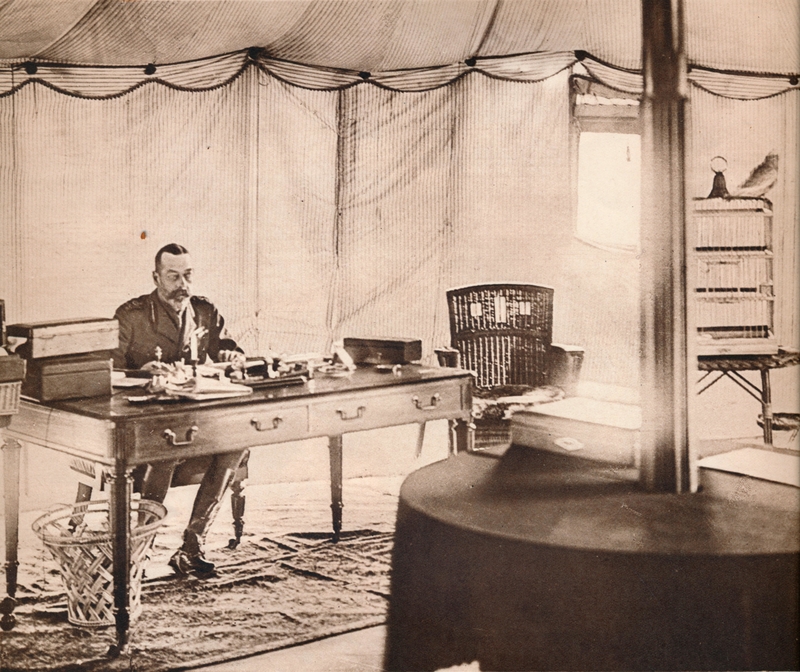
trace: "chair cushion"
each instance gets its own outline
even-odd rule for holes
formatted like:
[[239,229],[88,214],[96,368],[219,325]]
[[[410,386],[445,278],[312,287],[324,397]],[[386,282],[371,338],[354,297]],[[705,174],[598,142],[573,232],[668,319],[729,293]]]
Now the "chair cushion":
[[474,390],[473,413],[475,418],[496,419],[509,419],[516,411],[528,409],[539,404],[557,401],[565,397],[562,388],[547,385],[533,388],[522,386],[507,386],[497,387],[490,390]]

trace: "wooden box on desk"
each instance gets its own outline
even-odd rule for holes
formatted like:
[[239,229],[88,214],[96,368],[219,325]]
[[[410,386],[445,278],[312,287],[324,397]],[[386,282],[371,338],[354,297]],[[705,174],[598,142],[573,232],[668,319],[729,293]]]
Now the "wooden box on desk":
[[110,395],[112,390],[111,379],[111,359],[106,355],[87,354],[68,357],[59,357],[28,360],[27,371],[22,387],[22,394],[43,401],[49,401]]
[[422,347],[420,339],[402,338],[358,338],[350,337],[343,340],[344,348],[356,364],[390,365],[411,363],[420,360],[422,356]]
[[35,359],[112,350],[118,346],[119,328],[117,320],[104,318],[80,318],[67,320],[23,323],[6,326],[8,336],[26,338],[27,342],[17,349],[18,353],[23,352],[26,358]]
[[560,401],[538,405],[531,410],[516,412],[511,419],[511,439],[513,444],[526,446],[557,453],[569,453],[581,458],[610,463],[626,467],[638,467],[640,460],[639,447],[640,443],[641,411],[639,406],[597,400],[579,397],[572,397]]

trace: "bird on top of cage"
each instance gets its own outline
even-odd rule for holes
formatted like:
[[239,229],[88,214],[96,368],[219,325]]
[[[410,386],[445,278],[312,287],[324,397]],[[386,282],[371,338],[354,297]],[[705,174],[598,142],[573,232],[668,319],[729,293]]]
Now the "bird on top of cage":
[[774,152],[770,152],[765,158],[763,162],[753,169],[748,178],[734,191],[733,196],[738,197],[750,197],[755,198],[762,197],[775,185],[778,175],[778,155]]

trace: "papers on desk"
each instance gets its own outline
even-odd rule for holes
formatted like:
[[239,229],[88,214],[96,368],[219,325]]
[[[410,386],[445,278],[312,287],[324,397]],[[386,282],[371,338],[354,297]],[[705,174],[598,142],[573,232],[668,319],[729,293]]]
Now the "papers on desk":
[[[164,365],[164,371],[156,375],[147,371],[112,371],[112,385],[116,388],[146,388],[141,395],[126,397],[130,403],[155,403],[164,401],[217,399],[252,394],[255,387],[292,385],[307,382],[311,375],[310,361],[323,363],[323,357],[316,353],[305,353],[291,357],[281,358],[278,369],[267,368],[268,362],[264,358],[247,360],[244,379],[233,382],[223,374],[230,366],[230,362],[208,362],[192,368],[180,362]],[[327,375],[348,375],[351,371],[337,363],[330,371],[325,371]],[[263,375],[251,375],[261,367]]]
[[198,377],[179,383],[167,381],[157,392],[144,395],[127,397],[128,401],[132,403],[141,403],[182,400],[200,401],[235,397],[248,395],[253,393],[252,389],[244,385],[233,383],[226,379],[221,380],[212,378]]
[[149,381],[145,379],[127,378],[122,378],[124,379],[112,380],[112,386],[115,388],[124,388],[145,387]]
[[125,373],[120,371],[112,371],[111,376],[112,386],[116,388],[122,388],[145,387],[149,382],[150,378],[141,378],[127,377]]
[[252,394],[252,389],[244,385],[233,383],[226,379],[216,379],[197,376],[182,384],[167,383],[165,387],[165,394],[172,396],[176,396],[184,399],[195,400],[213,399]]

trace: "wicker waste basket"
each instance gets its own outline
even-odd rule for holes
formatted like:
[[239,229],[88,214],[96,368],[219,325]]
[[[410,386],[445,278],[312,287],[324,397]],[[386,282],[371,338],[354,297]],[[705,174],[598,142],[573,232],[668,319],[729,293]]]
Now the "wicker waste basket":
[[21,387],[22,383],[18,381],[6,382],[0,383],[0,415],[13,414],[18,413],[19,407]]
[[[112,565],[112,545],[109,527],[109,503],[106,499],[67,505],[60,505],[39,518],[31,526],[59,564],[67,596],[68,620],[73,625],[93,627],[109,626],[115,623],[113,610],[114,604]],[[141,588],[143,572],[149,548],[166,514],[166,507],[156,502],[145,499],[131,502],[130,571],[129,613],[134,620],[141,611]]]

